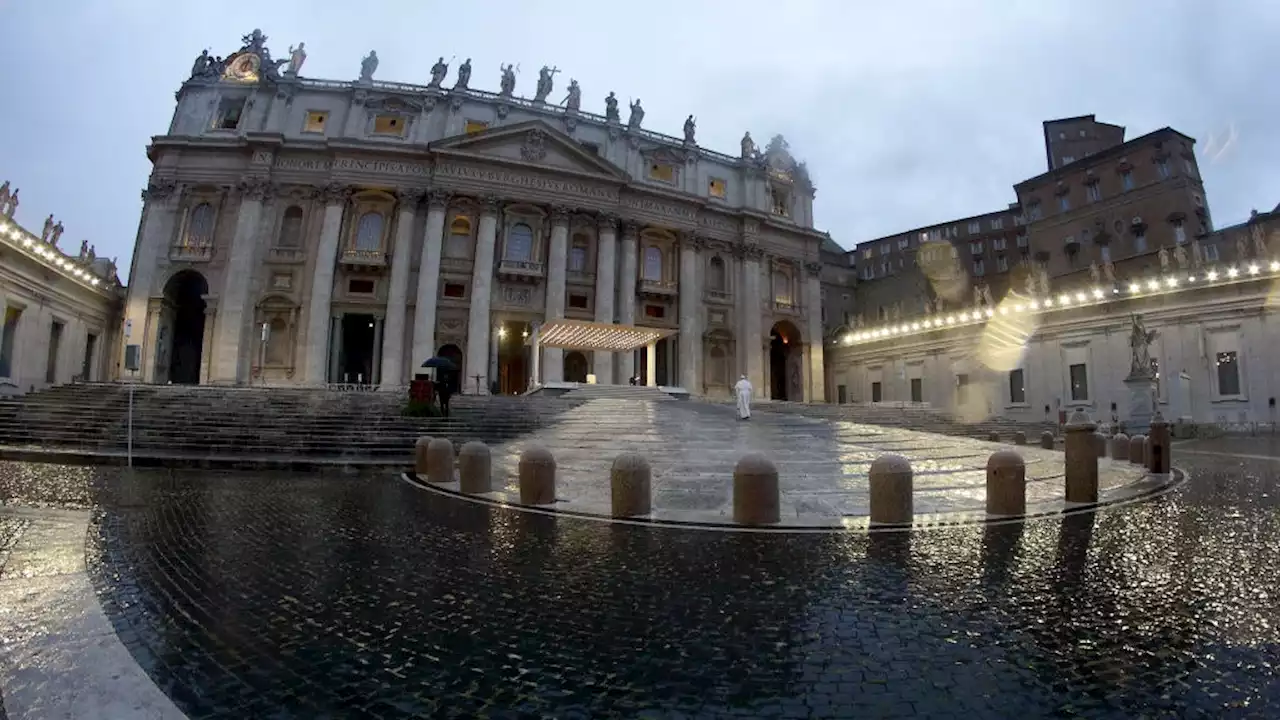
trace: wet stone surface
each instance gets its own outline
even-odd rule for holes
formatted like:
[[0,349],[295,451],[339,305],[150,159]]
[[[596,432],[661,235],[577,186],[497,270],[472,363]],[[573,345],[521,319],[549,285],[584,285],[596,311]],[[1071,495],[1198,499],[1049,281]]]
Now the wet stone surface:
[[1027,524],[903,533],[758,534],[643,527],[531,514],[429,494],[392,478],[97,471],[90,484],[95,507],[87,551],[91,578],[120,639],[160,688],[193,718],[296,717],[321,718],[463,717],[650,718],[793,717],[1031,717],[1166,718],[1275,717],[1280,714],[1276,600],[1280,593],[1280,515],[1276,463],[1188,457],[1177,462],[1192,471],[1188,484],[1153,501]]

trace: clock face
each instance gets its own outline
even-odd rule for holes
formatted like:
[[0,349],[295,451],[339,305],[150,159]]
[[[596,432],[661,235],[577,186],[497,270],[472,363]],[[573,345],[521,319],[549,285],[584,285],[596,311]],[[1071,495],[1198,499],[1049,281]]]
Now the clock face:
[[224,79],[240,82],[250,83],[259,81],[260,58],[255,54],[246,52],[238,55],[228,64],[224,75]]

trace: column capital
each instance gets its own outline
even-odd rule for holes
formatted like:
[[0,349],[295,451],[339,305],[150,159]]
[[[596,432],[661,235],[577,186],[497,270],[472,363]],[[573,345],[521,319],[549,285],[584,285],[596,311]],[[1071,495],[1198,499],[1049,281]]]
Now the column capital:
[[262,201],[272,196],[276,188],[265,178],[249,176],[241,179],[232,190],[245,200],[251,200]]
[[479,202],[483,214],[496,215],[501,208],[502,198],[496,195],[490,194],[482,197]]
[[622,220],[623,236],[629,238],[636,238],[638,235],[640,227],[640,223],[633,219],[627,218]]
[[811,277],[819,277],[821,272],[822,266],[821,262],[806,262],[804,265],[805,269]]
[[554,225],[567,225],[572,211],[568,208],[560,205],[553,205],[550,209],[550,219]]
[[620,220],[617,215],[610,213],[602,213],[597,216],[598,230],[602,233],[606,232],[615,233],[617,232]]
[[168,199],[174,195],[178,189],[176,181],[171,178],[152,178],[142,192],[142,197],[143,201],[163,201]]
[[426,190],[423,188],[412,187],[410,188],[402,188],[395,191],[396,196],[400,204],[399,211],[413,211],[426,195]]
[[446,210],[451,198],[451,193],[442,189],[432,189],[427,194],[428,210]]
[[337,184],[331,184],[324,187],[320,192],[320,196],[324,201],[326,205],[343,205],[348,201],[352,194],[352,189],[348,186]]

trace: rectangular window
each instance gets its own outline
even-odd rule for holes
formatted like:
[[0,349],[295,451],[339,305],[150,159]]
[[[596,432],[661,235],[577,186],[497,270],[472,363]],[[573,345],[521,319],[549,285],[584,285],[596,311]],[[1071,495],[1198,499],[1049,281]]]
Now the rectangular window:
[[1023,369],[1014,369],[1009,372],[1009,396],[1011,404],[1026,404],[1025,373]]
[[675,183],[675,170],[674,166],[664,163],[652,162],[649,166],[648,175],[650,179],[656,180],[667,183]]
[[1086,185],[1086,197],[1089,202],[1095,202],[1100,201],[1101,197],[1100,187],[1099,183],[1094,182]]
[[726,181],[720,178],[714,178],[714,177],[709,180],[708,192],[711,197],[723,199],[727,194],[727,188]]
[[648,317],[660,319],[665,317],[665,307],[660,305],[645,305],[645,316]]
[[911,402],[923,402],[922,378],[912,378],[910,381]]
[[348,292],[352,294],[373,294],[375,289],[375,281],[368,279],[350,279],[348,286]]
[[874,255],[874,248],[865,248],[862,253],[864,259],[871,259]]
[[968,232],[971,234],[976,234],[981,232],[981,225],[980,221],[971,221],[968,225]]
[[486,122],[474,120],[465,120],[464,130],[465,134],[473,134],[481,132],[488,128],[488,123]]
[[871,280],[875,278],[874,266],[868,265],[864,266],[862,276],[864,280]]
[[223,100],[219,108],[219,113],[215,125],[216,129],[237,130],[242,117],[246,102],[246,98],[228,98]]
[[374,134],[401,137],[404,133],[407,124],[404,118],[398,115],[390,114],[380,114],[375,117],[373,130]]
[[1075,161],[1075,156],[1065,155],[1061,159],[1062,166],[1063,165],[1069,164]]
[[872,397],[872,401],[877,403],[882,401],[882,386],[881,382],[877,381],[872,383],[871,391]]
[[1167,160],[1162,159],[1157,162],[1158,173],[1161,179],[1167,179],[1170,175],[1170,169]]
[[898,240],[898,248],[904,250],[910,247],[910,236],[904,236]]
[[24,308],[10,306],[5,309],[3,330],[0,336],[0,377],[9,378],[13,376],[13,360],[15,356],[15,347],[20,319]]
[[1235,351],[1217,352],[1215,357],[1216,369],[1216,377],[1218,385],[1218,395],[1228,397],[1241,395],[1241,382],[1238,355]]
[[1184,158],[1183,162],[1185,171],[1187,175],[1191,176],[1195,176],[1194,166],[1191,160]]
[[983,259],[976,259],[973,263],[973,276],[981,276],[985,275],[985,265]]
[[773,214],[783,217],[790,217],[790,195],[785,191],[774,187],[770,194]]
[[1087,402],[1089,398],[1088,391],[1088,385],[1087,368],[1086,364],[1081,363],[1077,364],[1073,364],[1069,366],[1069,379],[1071,400],[1075,402]]
[[971,254],[982,254],[984,250],[984,243],[981,241],[976,241],[970,243]]
[[84,381],[92,381],[93,362],[96,352],[98,337],[95,333],[87,333],[81,372],[81,376]]
[[1132,174],[1130,171],[1125,171],[1121,174],[1122,188],[1125,192],[1133,189],[1134,185]]
[[580,246],[576,246],[570,249],[568,260],[568,270],[571,272],[580,273],[585,272],[587,261],[587,248]]
[[888,255],[892,252],[892,248],[890,244],[886,243],[880,247],[880,255]]
[[1178,246],[1186,243],[1186,234],[1183,220],[1179,219],[1173,221],[1173,226],[1175,237],[1175,241]]
[[1135,253],[1146,253],[1148,248],[1144,230],[1139,229],[1135,231],[1134,240],[1134,247]]
[[998,272],[1007,272],[1009,268],[1008,260],[1004,255],[998,257],[996,263]]
[[1030,205],[1028,209],[1028,216],[1032,221],[1039,220],[1042,216],[1042,210],[1039,202],[1035,202]]
[[51,325],[47,360],[46,377],[46,382],[52,384],[57,382],[57,372],[61,341],[65,325],[57,321],[53,321]]
[[1216,244],[1211,243],[1203,246],[1204,260],[1208,262],[1216,262],[1220,260],[1218,248]]
[[448,282],[443,285],[443,296],[447,298],[452,298],[459,299],[465,297],[465,285],[462,283],[448,283]]
[[1101,248],[1101,259],[1104,264],[1111,262],[1111,253],[1109,245],[1102,245]]
[[1069,196],[1064,194],[1064,195],[1059,196],[1058,201],[1060,211],[1064,212],[1070,210],[1070,203]]
[[327,111],[309,111],[307,114],[303,132],[312,133],[324,133],[327,119],[329,114]]
[[998,251],[1002,251],[1006,250],[1007,246],[1007,242],[1006,238],[1001,237],[993,239],[993,250]]
[[1016,238],[1016,243],[1019,248],[1024,248],[1028,247],[1029,241],[1028,236],[1024,234],[1019,234]]
[[990,219],[990,228],[993,230],[1003,229],[1003,218],[998,217]]
[[580,309],[588,309],[589,305],[588,296],[584,294],[572,293],[569,296],[568,306],[571,308]]

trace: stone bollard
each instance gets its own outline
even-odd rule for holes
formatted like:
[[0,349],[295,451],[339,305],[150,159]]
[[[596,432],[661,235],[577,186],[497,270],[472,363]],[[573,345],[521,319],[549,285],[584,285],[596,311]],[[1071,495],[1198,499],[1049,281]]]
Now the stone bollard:
[[1025,432],[1021,431],[1016,431],[1013,436],[1015,445],[1025,445],[1027,440]]
[[986,512],[995,515],[1025,515],[1026,509],[1025,460],[1014,451],[997,451],[990,456],[986,468],[987,473],[986,488]]
[[989,433],[988,440],[991,442],[1000,442],[1000,434],[996,431],[992,431]]
[[427,451],[427,471],[428,481],[436,484],[452,482],[454,466],[454,451],[452,442],[445,438],[435,438],[430,441]]
[[872,524],[910,524],[914,521],[913,498],[913,472],[909,461],[900,455],[886,454],[879,457],[871,464],[869,472],[870,498],[870,520]]
[[1105,459],[1108,455],[1108,449],[1109,441],[1107,436],[1100,432],[1095,432],[1092,437],[1095,453],[1099,459]]
[[1135,464],[1144,465],[1146,462],[1145,452],[1146,454],[1147,437],[1138,433],[1130,438],[1127,450],[1127,459],[1130,463]]
[[610,475],[612,517],[625,517],[650,514],[651,510],[651,468],[644,456],[634,453],[623,453],[616,458],[612,465]]
[[1041,448],[1046,449],[1055,449],[1056,439],[1052,432],[1045,430],[1041,436]]
[[1167,474],[1172,472],[1171,465],[1171,434],[1169,424],[1158,410],[1152,418],[1147,447],[1147,468],[1151,473],[1160,474]]
[[426,478],[429,470],[429,455],[428,451],[432,438],[427,436],[422,436],[417,439],[415,443],[414,454],[415,459],[414,466],[416,475]]
[[540,446],[532,446],[525,449],[518,460],[518,478],[520,503],[526,505],[547,505],[555,502],[556,464],[554,457],[548,449]]
[[1092,435],[1096,429],[1096,424],[1083,412],[1077,409],[1071,416],[1066,426],[1065,453],[1065,498],[1067,502],[1086,503],[1096,503],[1098,499],[1098,459],[1093,447]]
[[741,458],[735,466],[733,480],[733,518],[736,523],[747,525],[755,525],[777,523],[780,519],[780,494],[777,468],[767,457],[759,453],[749,453]]
[[461,492],[475,494],[492,492],[491,456],[490,449],[481,441],[470,441],[463,445],[458,454],[458,463]]
[[1111,438],[1111,459],[1123,462],[1129,460],[1129,439],[1124,433],[1119,433]]

